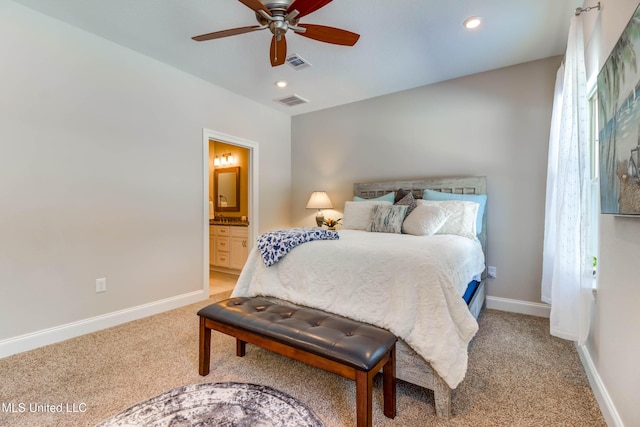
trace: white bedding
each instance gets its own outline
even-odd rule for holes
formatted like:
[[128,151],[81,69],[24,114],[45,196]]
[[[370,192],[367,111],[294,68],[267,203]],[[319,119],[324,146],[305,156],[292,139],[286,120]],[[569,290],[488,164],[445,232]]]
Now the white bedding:
[[340,240],[309,242],[297,247],[272,267],[265,267],[259,252],[253,248],[231,296],[270,296],[341,315],[388,329],[402,339],[427,361],[453,390],[465,376],[467,365],[467,345],[477,331],[478,325],[461,297],[469,281],[484,270],[484,256],[479,241],[453,235],[417,236],[349,230],[339,230]]

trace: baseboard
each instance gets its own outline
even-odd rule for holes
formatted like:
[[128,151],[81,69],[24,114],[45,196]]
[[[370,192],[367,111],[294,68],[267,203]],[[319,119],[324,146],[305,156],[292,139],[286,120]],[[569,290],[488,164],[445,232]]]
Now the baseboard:
[[543,303],[535,303],[524,301],[491,296],[486,296],[486,308],[491,309],[535,316],[549,318],[551,306]]
[[576,348],[581,360],[589,381],[592,390],[597,401],[605,421],[609,427],[625,427],[604,384],[601,379],[589,352],[587,346],[578,346],[576,343]]
[[0,341],[0,359],[8,356],[62,341],[93,332],[177,308],[209,298],[208,292],[201,290],[117,311],[94,317],[46,329],[8,339]]

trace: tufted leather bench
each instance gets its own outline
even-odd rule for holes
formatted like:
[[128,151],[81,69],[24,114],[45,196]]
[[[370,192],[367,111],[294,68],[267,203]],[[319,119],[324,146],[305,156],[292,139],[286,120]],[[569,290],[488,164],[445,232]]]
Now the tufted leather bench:
[[236,356],[244,356],[248,342],[288,357],[356,381],[357,427],[372,426],[372,396],[373,378],[378,371],[383,370],[384,415],[394,419],[396,412],[395,335],[383,329],[313,309],[282,305],[260,298],[241,298],[229,299],[212,304],[199,310],[200,325],[199,373],[204,376],[209,374],[211,334],[211,329],[236,337]]

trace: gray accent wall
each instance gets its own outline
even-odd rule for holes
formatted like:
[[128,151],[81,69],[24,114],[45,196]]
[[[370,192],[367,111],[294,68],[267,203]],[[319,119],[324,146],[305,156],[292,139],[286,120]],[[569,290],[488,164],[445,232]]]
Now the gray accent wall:
[[[203,276],[208,264],[203,248],[206,205],[203,128],[254,142],[259,145],[259,194],[260,226],[266,229],[290,223],[290,117],[239,96],[125,48],[11,2],[0,2],[0,211],[0,345],[15,338],[71,324],[82,325],[95,318],[200,292],[205,299]],[[107,292],[96,294],[95,279],[107,277]]]
[[341,217],[345,200],[352,198],[353,182],[467,175],[487,177],[488,197],[488,264],[497,267],[497,278],[488,281],[488,295],[534,303],[540,303],[540,291],[548,142],[556,72],[561,61],[559,56],[444,82],[294,117],[292,123],[292,218],[296,226],[312,226],[314,212],[304,209],[309,196],[315,190],[327,191],[335,208],[325,212],[325,216]]

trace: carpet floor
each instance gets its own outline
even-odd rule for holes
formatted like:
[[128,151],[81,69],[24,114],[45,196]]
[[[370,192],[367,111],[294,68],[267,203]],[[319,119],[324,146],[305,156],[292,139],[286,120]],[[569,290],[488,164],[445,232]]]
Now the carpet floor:
[[[245,358],[235,357],[235,339],[215,332],[212,336],[211,373],[205,377],[198,376],[198,309],[213,302],[214,298],[202,302],[9,357],[0,360],[0,426],[91,426],[133,405],[175,387],[190,384],[232,381],[266,385],[286,393],[306,404],[329,427],[355,426],[355,383],[249,345]],[[398,380],[397,397],[398,414],[394,420],[386,419],[382,412],[381,378],[376,376],[373,407],[373,425],[382,426],[606,426],[573,344],[550,336],[548,319],[490,310],[485,310],[479,318],[480,330],[471,344],[467,377],[453,394],[452,419],[442,420],[435,417],[432,392]]]

